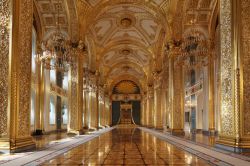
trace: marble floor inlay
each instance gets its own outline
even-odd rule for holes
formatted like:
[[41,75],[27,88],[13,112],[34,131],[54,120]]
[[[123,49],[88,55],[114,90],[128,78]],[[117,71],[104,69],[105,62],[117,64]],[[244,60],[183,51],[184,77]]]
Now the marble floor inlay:
[[169,143],[161,140],[156,137],[137,128],[132,126],[120,126],[113,129],[113,130],[102,135],[65,153],[42,164],[42,165],[46,166],[61,165],[68,165],[72,166],[81,165],[150,165],[202,165],[200,166],[212,165],[212,164],[188,152],[184,151]]

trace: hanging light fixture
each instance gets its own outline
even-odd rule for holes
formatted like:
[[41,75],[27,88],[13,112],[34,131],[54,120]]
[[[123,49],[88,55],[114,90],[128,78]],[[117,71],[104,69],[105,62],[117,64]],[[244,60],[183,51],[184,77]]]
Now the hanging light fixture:
[[78,54],[79,41],[74,43],[69,40],[66,40],[66,39],[65,35],[61,32],[59,22],[59,15],[60,9],[59,0],[57,2],[57,15],[56,30],[52,35],[46,42],[42,42],[39,47],[37,51],[37,55],[36,59],[40,62],[41,62],[44,68],[51,70],[55,70],[63,72],[67,72],[72,65],[74,61],[74,59]]
[[204,57],[206,57],[209,53],[209,43],[210,43],[200,31],[200,30],[195,27],[195,22],[196,24],[194,5],[194,0],[191,0],[191,9],[192,7],[191,13],[193,17],[190,21],[191,26],[190,30],[186,36],[183,39],[181,43],[181,54],[180,58],[183,60],[187,60],[189,66],[195,66],[200,63],[204,61]]

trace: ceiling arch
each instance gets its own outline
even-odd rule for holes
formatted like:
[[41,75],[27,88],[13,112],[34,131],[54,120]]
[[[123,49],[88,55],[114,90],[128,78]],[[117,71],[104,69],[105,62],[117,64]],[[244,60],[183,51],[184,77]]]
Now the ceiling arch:
[[123,61],[121,62],[116,64],[110,67],[105,74],[107,77],[112,78],[116,77],[117,75],[128,74],[128,73],[132,74],[132,73],[139,79],[141,79],[145,77],[146,75],[146,71],[137,64],[132,62],[127,61]]
[[[87,20],[87,22],[93,22],[93,19],[96,19],[101,13],[102,15],[102,11],[107,9],[107,8],[111,6],[122,5],[130,5],[139,6],[145,9],[150,13],[157,18],[160,18],[163,24],[167,24],[166,16],[168,12],[169,8],[170,0],[123,0],[110,0],[106,1],[102,0],[81,0],[80,3],[81,4],[83,9],[85,9],[82,13],[83,18]],[[165,25],[166,27],[168,26],[166,25]]]
[[106,50],[99,54],[99,55],[103,56],[100,59],[102,63],[106,66],[110,66],[110,67],[122,61],[130,61],[137,64],[142,67],[147,66],[152,58],[152,54],[146,49],[142,48],[144,47],[139,47],[135,45],[131,44],[120,44]]
[[153,15],[147,10],[141,6],[132,5],[126,4],[118,4],[120,5],[106,7],[104,11],[99,13],[96,19],[89,28],[91,33],[92,33],[96,40],[96,43],[101,46],[105,46],[107,44],[112,41],[112,42],[121,40],[128,40],[132,38],[138,42],[142,42],[147,47],[156,42],[160,34],[161,30],[165,28],[158,18]]
[[136,77],[139,79],[144,79],[146,78],[150,63],[152,63],[156,56],[161,56],[159,52],[164,45],[164,39],[161,37],[165,35],[168,28],[166,18],[164,15],[163,9],[159,6],[164,5],[164,10],[166,10],[166,3],[163,1],[155,1],[147,2],[140,0],[131,0],[129,1],[125,0],[97,1],[90,1],[86,0],[81,2],[85,4],[88,10],[85,14],[85,30],[87,30],[87,34],[92,37],[97,49],[97,59],[100,73],[105,72],[108,79],[112,78],[112,79],[118,75],[128,74]]

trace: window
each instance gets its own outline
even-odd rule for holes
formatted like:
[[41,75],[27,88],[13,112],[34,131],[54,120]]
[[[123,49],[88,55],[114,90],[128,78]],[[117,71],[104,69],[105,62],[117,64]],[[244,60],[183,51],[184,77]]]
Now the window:
[[35,73],[36,67],[35,57],[36,55],[36,32],[34,28],[32,30],[32,72]]
[[51,83],[56,83],[56,71],[54,70],[50,70],[50,79]]
[[36,97],[34,89],[32,87],[31,92],[31,113],[30,118],[31,122],[30,120],[32,126],[33,124],[34,126],[35,116],[35,95]]
[[55,100],[53,96],[51,96],[50,99],[50,112],[49,117],[50,115],[50,122],[49,120],[50,124],[55,124]]
[[62,110],[63,124],[67,124],[68,122],[68,110],[66,105],[64,105]]
[[63,82],[63,89],[68,90],[68,76],[66,75],[64,75]]

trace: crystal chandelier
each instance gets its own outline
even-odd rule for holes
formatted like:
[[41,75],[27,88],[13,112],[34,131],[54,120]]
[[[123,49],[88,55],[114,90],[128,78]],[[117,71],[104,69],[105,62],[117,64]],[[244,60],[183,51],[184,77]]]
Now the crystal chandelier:
[[55,70],[63,72],[67,72],[72,65],[74,61],[74,59],[78,54],[77,50],[79,42],[74,43],[66,39],[65,35],[60,31],[59,20],[59,9],[60,11],[59,4],[59,0],[57,2],[57,20],[56,25],[57,25],[55,33],[52,34],[51,38],[49,38],[46,42],[42,42],[38,48],[36,57],[37,61],[41,62],[44,68],[51,70]]
[[[192,19],[190,22],[191,25],[190,30],[186,36],[184,37],[183,38],[181,42],[181,55],[180,57],[182,60],[186,60],[188,66],[195,66],[200,65],[204,63],[204,59],[209,55],[210,41],[203,35],[199,29],[195,27],[196,20],[197,19],[193,18]],[[194,5],[194,0],[192,0],[192,9],[191,13],[194,17],[195,16]]]

